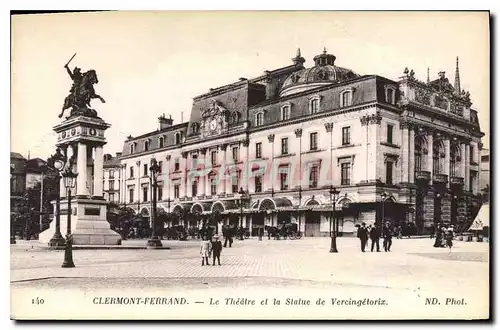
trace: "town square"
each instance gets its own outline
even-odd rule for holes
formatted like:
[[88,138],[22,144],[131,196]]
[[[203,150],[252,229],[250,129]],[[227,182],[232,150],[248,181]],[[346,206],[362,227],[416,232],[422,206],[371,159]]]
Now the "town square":
[[[380,318],[483,319],[489,317],[490,199],[489,104],[483,77],[488,71],[487,45],[476,39],[476,48],[452,43],[428,58],[426,53],[406,49],[393,40],[376,44],[354,24],[360,14],[367,23],[383,14],[330,13],[317,16],[335,36],[311,26],[310,32],[295,26],[283,34],[300,36],[291,44],[276,45],[270,36],[256,42],[248,23],[258,18],[255,13],[136,13],[101,13],[18,16],[13,21],[13,72],[20,72],[13,84],[13,96],[31,91],[31,97],[14,100],[12,126],[12,141],[10,172],[11,194],[10,230],[12,318],[107,318],[111,315],[134,319],[249,318],[253,309],[263,319],[275,318],[362,319]],[[54,77],[54,87],[32,82],[31,70],[22,68],[36,47],[61,23],[74,33],[75,41],[47,43],[36,63],[46,59],[40,70]],[[444,14],[467,23],[478,34],[488,34],[487,12],[473,15]],[[84,39],[82,24],[94,22],[92,29],[104,32],[93,41],[108,50],[107,55],[77,41]],[[293,21],[291,13],[278,12],[259,15],[262,30],[282,31],[274,18]],[[428,29],[424,13],[404,17],[414,23],[414,29]],[[444,23],[439,28],[451,41],[458,32]],[[191,30],[202,27],[210,38],[195,37]],[[29,29],[38,29],[39,38],[23,39]],[[233,34],[241,37],[229,47],[224,40]],[[370,48],[378,58],[370,59],[360,55]],[[38,95],[41,115],[31,112]],[[103,29],[128,22],[126,30]],[[430,42],[425,38],[407,44],[411,47]],[[389,23],[373,32],[394,31]],[[314,18],[305,12],[298,14],[304,22]],[[222,21],[235,27],[235,31],[224,30]],[[63,299],[68,299],[67,306],[55,305]],[[292,311],[298,308],[310,308],[306,313]],[[167,312],[161,312],[161,305],[172,306]],[[85,307],[74,309],[80,298]],[[374,64],[390,58],[394,63]],[[310,42],[309,33],[318,39]]]

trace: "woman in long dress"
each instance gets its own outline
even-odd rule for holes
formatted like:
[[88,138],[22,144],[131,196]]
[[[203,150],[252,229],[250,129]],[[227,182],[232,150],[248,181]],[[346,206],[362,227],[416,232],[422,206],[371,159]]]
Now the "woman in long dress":
[[200,249],[200,253],[202,260],[202,266],[204,266],[206,261],[206,265],[209,265],[209,261],[208,261],[210,250],[210,242],[207,238],[206,236],[203,236],[201,243]]
[[436,236],[435,240],[434,247],[441,247],[442,245],[443,233],[442,229],[438,226],[437,228],[436,226]]
[[451,227],[449,228],[448,228],[446,233],[445,235],[446,245],[449,249],[449,250],[451,254],[451,249],[453,245],[453,236],[454,236],[453,232],[453,228]]

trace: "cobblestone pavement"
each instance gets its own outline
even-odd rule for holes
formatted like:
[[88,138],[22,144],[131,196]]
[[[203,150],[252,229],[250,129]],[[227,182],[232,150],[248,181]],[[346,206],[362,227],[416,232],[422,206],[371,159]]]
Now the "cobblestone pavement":
[[[489,245],[485,243],[457,242],[450,253],[445,249],[433,249],[431,239],[410,239],[394,240],[392,252],[359,252],[359,240],[352,238],[338,238],[339,253],[329,253],[329,238],[315,238],[291,241],[287,240],[278,241],[265,239],[261,242],[255,239],[236,241],[232,248],[223,249],[222,258],[222,266],[201,267],[198,250],[199,241],[180,242],[176,241],[164,241],[164,246],[170,246],[171,250],[77,250],[72,252],[76,268],[64,269],[60,267],[65,251],[51,251],[38,248],[37,243],[21,243],[11,247],[11,281],[17,281],[55,277],[128,278],[141,278],[162,277],[171,278],[210,277],[269,277],[362,284],[368,281],[371,285],[408,287],[415,282],[415,277],[425,278],[430,273],[436,277],[433,282],[436,286],[442,281],[448,283],[454,281],[461,285],[469,279],[488,274],[488,253]],[[146,244],[143,240],[126,244]]]
[[[489,278],[489,243],[456,242],[450,254],[448,249],[432,247],[433,241],[429,239],[394,239],[391,252],[360,252],[359,240],[352,238],[338,238],[339,253],[329,253],[330,238],[307,238],[299,240],[262,240],[252,239],[235,242],[232,248],[224,248],[222,254],[222,266],[201,266],[198,241],[163,241],[164,246],[170,246],[170,250],[73,250],[73,257],[76,267],[69,269],[60,268],[65,252],[42,249],[36,242],[21,242],[11,247],[11,293],[13,297],[33,298],[33,291],[40,295],[50,296],[53,301],[60,299],[77,299],[69,296],[69,292],[82,292],[86,296],[92,296],[98,290],[100,295],[115,295],[120,292],[130,295],[171,295],[181,293],[192,300],[200,297],[228,295],[260,298],[264,295],[296,295],[316,297],[322,294],[335,294],[342,298],[349,297],[382,297],[397,306],[399,300],[409,304],[424,304],[425,297],[448,297],[458,294],[467,299],[470,305],[459,311],[462,316],[466,312],[487,311]],[[439,310],[429,311],[409,308],[398,316],[433,317],[443,317]],[[359,317],[360,313],[353,310],[340,313],[338,317]],[[86,311],[96,317],[100,311],[97,306],[89,305]],[[261,310],[262,315],[274,315],[271,310]],[[145,244],[145,241],[130,241],[124,244]],[[458,311],[448,310],[446,315],[452,315]]]

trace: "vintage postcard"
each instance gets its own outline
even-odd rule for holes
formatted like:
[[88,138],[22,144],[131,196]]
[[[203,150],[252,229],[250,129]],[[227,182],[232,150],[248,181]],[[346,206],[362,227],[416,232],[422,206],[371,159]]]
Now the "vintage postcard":
[[314,12],[121,11],[105,12],[12,15],[11,25],[11,165],[10,257],[11,318],[17,320],[102,320],[297,319],[358,320],[432,319],[473,320],[490,318],[489,144],[490,134],[490,17],[488,12]]

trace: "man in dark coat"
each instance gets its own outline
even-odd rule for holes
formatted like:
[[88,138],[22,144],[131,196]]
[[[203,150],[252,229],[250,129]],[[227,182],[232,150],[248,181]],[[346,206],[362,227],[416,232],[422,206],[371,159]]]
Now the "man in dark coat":
[[379,240],[381,235],[380,230],[380,228],[378,224],[374,224],[370,231],[370,238],[372,242],[371,247],[371,252],[373,252],[374,248],[374,247],[376,244],[377,252],[380,252]]
[[384,239],[383,243],[385,252],[390,252],[390,250],[392,243],[392,230],[389,222],[386,222],[386,223],[383,229],[383,235]]
[[364,252],[365,252],[366,242],[367,244],[368,238],[368,231],[364,222],[363,222],[358,230],[357,235],[361,242],[361,251]]
[[218,234],[213,237],[214,239],[214,241],[212,241],[212,247],[211,245],[213,256],[213,264],[215,267],[215,263],[216,259],[217,259],[219,267],[221,265],[220,261],[220,257],[222,248],[222,244],[219,240]]

